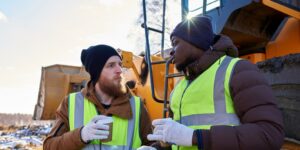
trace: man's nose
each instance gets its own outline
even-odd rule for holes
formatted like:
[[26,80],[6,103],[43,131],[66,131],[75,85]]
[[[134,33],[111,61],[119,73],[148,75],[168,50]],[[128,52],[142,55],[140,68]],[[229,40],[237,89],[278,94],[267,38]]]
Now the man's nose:
[[117,65],[116,67],[116,71],[115,69],[116,73],[120,73],[118,74],[122,73],[123,69],[122,66]]

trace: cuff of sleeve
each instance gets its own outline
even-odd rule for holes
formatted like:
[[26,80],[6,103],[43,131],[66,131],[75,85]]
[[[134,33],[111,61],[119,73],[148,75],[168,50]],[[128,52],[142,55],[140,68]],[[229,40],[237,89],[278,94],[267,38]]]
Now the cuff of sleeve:
[[202,136],[203,148],[206,149],[211,149],[211,141],[210,130],[201,130]]
[[195,130],[197,138],[197,145],[199,150],[203,149],[203,139],[201,129],[196,129],[198,130]]
[[68,147],[68,149],[82,149],[86,144],[83,143],[81,139],[80,133],[80,129],[82,128],[77,128],[73,130],[68,132],[63,135],[64,136],[63,139],[64,139],[63,142],[65,147]]

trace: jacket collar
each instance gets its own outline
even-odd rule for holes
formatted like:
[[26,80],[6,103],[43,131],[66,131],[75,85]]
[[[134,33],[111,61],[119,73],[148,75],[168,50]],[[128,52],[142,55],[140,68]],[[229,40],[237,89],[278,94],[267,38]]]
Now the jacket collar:
[[185,75],[186,79],[192,81],[196,78],[206,70],[216,61],[223,56],[226,55],[233,57],[237,57],[238,55],[238,50],[235,46],[230,38],[224,35],[216,35],[214,40],[215,40],[213,47],[213,49],[210,49],[204,52],[200,58],[187,66],[186,68]]
[[128,89],[127,88],[127,92],[123,95],[112,100],[111,106],[107,109],[104,108],[101,103],[101,100],[96,97],[95,89],[93,85],[90,81],[85,89],[84,87],[81,92],[83,93],[84,97],[85,97],[96,106],[96,108],[100,113],[100,114],[109,116],[112,115],[113,115],[117,116],[121,118],[128,119],[132,118],[132,112],[130,104],[130,101],[129,101],[132,96]]
[[212,65],[216,61],[220,58],[226,54],[223,52],[208,50],[200,57],[201,58],[188,65],[186,71],[185,76],[187,80],[193,81],[195,79]]

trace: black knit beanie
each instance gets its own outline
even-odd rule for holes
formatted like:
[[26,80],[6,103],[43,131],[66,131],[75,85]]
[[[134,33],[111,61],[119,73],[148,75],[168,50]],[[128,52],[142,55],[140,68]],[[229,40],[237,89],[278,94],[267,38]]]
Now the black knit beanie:
[[202,16],[197,16],[195,17],[194,17],[190,20],[186,20],[179,23],[175,28],[172,33],[170,37],[172,38],[172,36],[176,36],[199,48],[205,51],[209,49],[213,44],[214,38],[214,34],[212,28],[211,20],[209,18]]
[[107,60],[112,56],[119,56],[121,59],[121,57],[115,49],[107,45],[95,45],[97,46],[92,46],[87,49],[82,50],[81,55],[81,61],[84,66],[86,70],[90,75],[92,83],[95,85],[98,80],[104,66]]

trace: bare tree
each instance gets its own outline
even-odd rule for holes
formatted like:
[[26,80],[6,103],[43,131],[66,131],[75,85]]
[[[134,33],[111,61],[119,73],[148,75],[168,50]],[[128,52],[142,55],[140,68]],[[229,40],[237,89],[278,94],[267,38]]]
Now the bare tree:
[[[167,0],[166,8],[165,21],[165,36],[164,41],[165,45],[164,48],[170,48],[171,46],[170,41],[170,37],[169,39],[172,30],[176,24],[180,21],[181,17],[180,0]],[[162,30],[163,5],[163,1],[161,0],[148,0],[146,1],[147,11],[147,18],[148,22],[147,23],[148,27],[154,28],[155,29]],[[135,53],[139,53],[145,50],[145,33],[143,28],[141,28],[141,24],[144,23],[142,1],[140,5],[141,7],[139,16],[137,16],[136,26],[132,29],[131,28],[131,32],[128,36],[128,38],[132,39],[132,41],[136,43],[136,48]],[[149,37],[151,53],[155,53],[160,52],[161,48],[161,34],[154,32],[150,31],[149,33]]]

